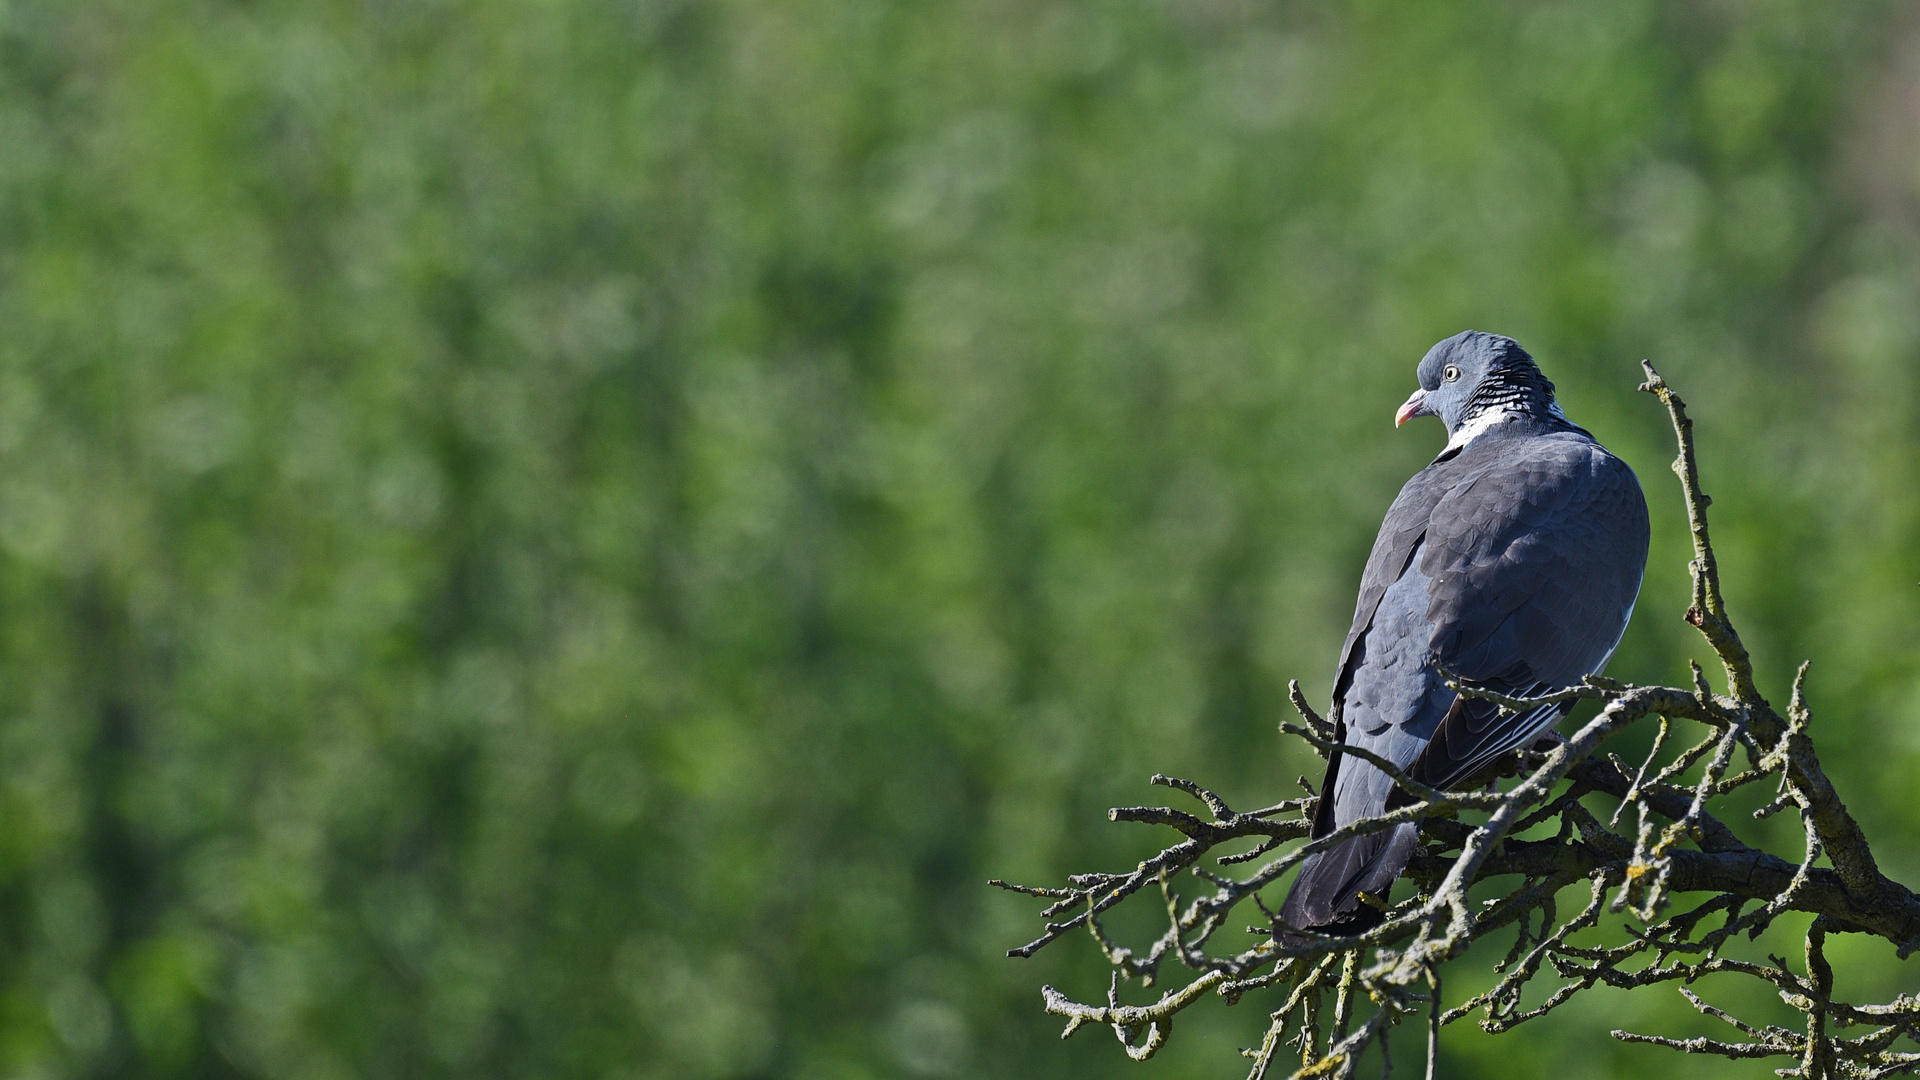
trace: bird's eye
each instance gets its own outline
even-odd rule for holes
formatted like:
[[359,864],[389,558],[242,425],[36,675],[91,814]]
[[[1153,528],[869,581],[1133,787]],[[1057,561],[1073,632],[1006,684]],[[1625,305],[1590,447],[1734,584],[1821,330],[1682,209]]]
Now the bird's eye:
[[1457,380],[1461,376],[1461,371],[1457,366],[1449,365],[1445,367],[1443,374],[1445,381],[1450,382]]

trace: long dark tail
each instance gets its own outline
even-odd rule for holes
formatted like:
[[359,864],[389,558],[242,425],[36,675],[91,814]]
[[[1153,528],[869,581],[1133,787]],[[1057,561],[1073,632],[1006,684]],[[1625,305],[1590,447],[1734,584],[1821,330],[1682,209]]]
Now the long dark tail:
[[[1281,920],[1291,927],[1342,936],[1362,933],[1382,922],[1382,912],[1358,899],[1361,891],[1384,899],[1411,857],[1418,838],[1418,824],[1408,823],[1383,831],[1350,838],[1305,860],[1280,912]],[[1282,934],[1276,935],[1283,944],[1303,944],[1310,939]]]

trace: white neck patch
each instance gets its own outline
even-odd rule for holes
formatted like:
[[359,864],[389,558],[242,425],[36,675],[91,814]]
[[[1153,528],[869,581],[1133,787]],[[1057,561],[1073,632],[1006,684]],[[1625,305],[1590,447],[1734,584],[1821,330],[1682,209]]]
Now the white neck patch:
[[1468,420],[1452,433],[1444,452],[1456,451],[1500,424],[1521,415],[1518,410],[1499,408],[1491,408],[1483,411]]

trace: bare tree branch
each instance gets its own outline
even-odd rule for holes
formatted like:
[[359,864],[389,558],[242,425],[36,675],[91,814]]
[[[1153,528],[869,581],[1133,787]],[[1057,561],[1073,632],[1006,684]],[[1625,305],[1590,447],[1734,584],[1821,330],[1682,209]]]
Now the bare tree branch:
[[[1889,1076],[1920,1066],[1920,1029],[1920,998],[1859,1005],[1834,1000],[1824,942],[1830,933],[1865,933],[1888,940],[1903,958],[1920,945],[1920,896],[1882,874],[1867,839],[1820,765],[1811,737],[1802,665],[1784,718],[1759,692],[1752,661],[1728,615],[1710,537],[1690,421],[1684,403],[1648,363],[1644,389],[1666,406],[1679,444],[1676,461],[1692,539],[1692,602],[1685,619],[1700,630],[1725,673],[1727,691],[1716,693],[1696,663],[1692,688],[1628,685],[1598,677],[1541,698],[1512,698],[1449,680],[1455,690],[1517,711],[1570,700],[1595,700],[1601,710],[1569,739],[1552,735],[1506,760],[1509,789],[1440,791],[1365,750],[1343,745],[1293,682],[1288,697],[1306,724],[1280,727],[1321,754],[1348,753],[1380,767],[1413,802],[1309,841],[1317,795],[1302,777],[1304,796],[1243,814],[1194,781],[1155,775],[1151,783],[1182,791],[1206,807],[1206,817],[1169,807],[1115,807],[1110,820],[1167,826],[1184,838],[1126,872],[1072,875],[1065,887],[997,886],[1048,900],[1043,934],[1008,955],[1028,958],[1072,930],[1086,928],[1114,969],[1104,1004],[1082,1004],[1054,987],[1042,987],[1045,1010],[1067,1020],[1063,1038],[1090,1024],[1107,1025],[1130,1057],[1142,1061],[1166,1045],[1176,1015],[1212,995],[1232,1004],[1259,992],[1284,992],[1252,1059],[1251,1080],[1267,1080],[1287,1049],[1299,1054],[1293,1077],[1352,1077],[1364,1050],[1377,1043],[1386,1062],[1391,1026],[1420,1009],[1427,1016],[1427,1076],[1435,1075],[1439,1028],[1479,1012],[1482,1029],[1496,1033],[1537,1018],[1592,987],[1647,988],[1674,981],[1694,1008],[1737,1029],[1742,1042],[1612,1032],[1622,1040],[1732,1058],[1792,1057],[1782,1075],[1821,1079]],[[1416,891],[1363,935],[1272,934],[1282,926],[1260,894],[1308,856],[1344,839],[1418,821],[1423,842],[1405,872]],[[1755,817],[1796,809],[1802,818],[1803,845],[1793,860],[1749,844],[1707,810],[1710,800],[1770,777],[1778,793]],[[1688,988],[1709,975],[1759,979],[1806,1019],[1802,1031],[1745,1023]],[[1492,987],[1448,1009],[1441,1003],[1442,967],[1491,932],[1512,925],[1517,931]],[[1801,944],[1801,975],[1779,956],[1765,966],[1718,955],[1732,935],[1762,936],[1789,910],[1816,915]],[[1168,930],[1142,951],[1109,939],[1099,917],[1150,886],[1158,893]],[[1637,769],[1600,750],[1611,736],[1652,716],[1659,725],[1653,748]],[[1169,956],[1196,976],[1143,1006],[1120,1002],[1125,982],[1154,987]],[[1250,948],[1219,948],[1215,933],[1249,899],[1261,918]],[[1645,925],[1620,924],[1615,945],[1573,943],[1623,910]],[[1581,909],[1562,919],[1557,894],[1585,880],[1589,896]],[[1518,878],[1518,884],[1476,905],[1468,894],[1479,882]],[[1701,725],[1701,738],[1662,761],[1682,722]],[[1557,980],[1540,1005],[1521,1010],[1523,992],[1538,979]],[[1183,903],[1171,884],[1183,873],[1204,883],[1200,895]],[[1580,801],[1595,794],[1615,801],[1605,824]],[[1208,855],[1221,867],[1265,861],[1239,878],[1201,866]],[[1260,841],[1252,850],[1218,854],[1215,849],[1251,837]],[[1332,1023],[1322,1031],[1321,999],[1333,995]],[[1833,1027],[1873,1029],[1857,1038],[1835,1038]],[[1705,896],[1686,910],[1664,915],[1683,896]],[[1615,830],[1630,809],[1637,824],[1630,835]],[[1750,767],[1727,776],[1741,747]],[[1554,822],[1551,838],[1519,839]]]

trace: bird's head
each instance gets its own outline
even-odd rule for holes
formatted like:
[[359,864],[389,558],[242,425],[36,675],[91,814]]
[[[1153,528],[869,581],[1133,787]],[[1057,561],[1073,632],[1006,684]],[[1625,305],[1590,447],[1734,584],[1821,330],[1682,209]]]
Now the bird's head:
[[1531,413],[1559,418],[1552,383],[1542,374],[1530,355],[1512,338],[1470,330],[1441,341],[1430,349],[1416,370],[1420,387],[1396,412],[1396,427],[1417,416],[1439,416],[1452,436],[1464,423],[1490,410]]

